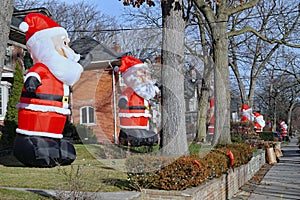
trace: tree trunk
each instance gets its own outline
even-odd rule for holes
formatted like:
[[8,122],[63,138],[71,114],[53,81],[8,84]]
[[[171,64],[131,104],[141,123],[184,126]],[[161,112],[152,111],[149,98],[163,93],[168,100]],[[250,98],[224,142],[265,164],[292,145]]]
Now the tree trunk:
[[292,120],[291,121],[292,117],[292,111],[293,111],[296,104],[296,102],[293,102],[290,106],[288,112],[288,117],[287,121],[288,129],[288,133],[291,134],[293,130],[292,129],[292,122],[291,124]]
[[228,55],[228,47],[227,24],[227,17],[220,14],[219,20],[216,26],[213,30],[214,49],[213,47],[215,65],[214,72],[214,85],[215,107],[215,124],[214,129],[215,131],[213,140],[211,145],[215,145],[219,143],[231,143],[230,130],[230,103],[229,80]]
[[185,122],[185,110],[184,87],[184,67],[183,63],[184,53],[184,31],[185,25],[182,16],[182,9],[177,10],[175,9],[178,4],[182,6],[182,0],[177,2],[170,0],[166,0],[161,3],[163,15],[163,33],[162,72],[162,125],[161,146],[163,155],[179,156],[187,153],[188,149]]
[[0,46],[0,80],[2,76],[3,66],[4,68],[4,62],[7,44],[8,42],[10,29],[11,19],[13,12],[14,0],[1,0],[0,5],[1,10],[0,13],[1,17],[0,18],[0,25],[1,29],[0,40],[1,45]]
[[[202,84],[199,92],[200,96],[198,104],[198,126],[196,142],[206,142],[207,140],[207,125],[209,122],[208,116],[209,104],[209,98],[211,95],[211,91],[210,90],[212,82],[212,78],[213,76],[211,66],[208,64],[206,64],[204,70]],[[207,59],[205,63],[210,63],[212,62],[207,61]]]

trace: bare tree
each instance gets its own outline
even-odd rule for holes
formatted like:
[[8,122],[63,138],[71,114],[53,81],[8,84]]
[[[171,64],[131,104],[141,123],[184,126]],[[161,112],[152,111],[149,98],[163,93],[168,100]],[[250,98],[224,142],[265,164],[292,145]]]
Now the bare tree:
[[97,40],[102,42],[106,42],[113,34],[113,30],[118,28],[118,24],[114,18],[103,14],[98,10],[96,5],[90,2],[83,1],[73,2],[64,2],[57,0],[46,0],[42,1],[26,0],[16,0],[16,7],[19,9],[26,9],[40,7],[44,7],[48,9],[52,15],[51,17],[68,31],[69,36],[71,41],[86,36],[92,37]]
[[[162,15],[162,25],[163,29],[162,36],[162,110],[162,126],[161,143],[162,153],[165,155],[182,155],[188,152],[185,124],[185,118],[184,81],[184,65],[183,61],[184,57],[184,36],[185,22],[183,16],[183,1],[163,0],[165,1],[161,1]],[[142,0],[130,1],[124,0],[124,5],[131,5],[135,7],[140,7],[143,3],[147,3],[150,7],[155,5],[154,1],[148,1]]]
[[184,82],[184,71],[185,71],[183,59],[184,59],[184,36],[185,22],[183,18],[183,0],[176,1],[166,0],[161,2],[163,21],[163,34],[162,47],[163,51],[162,56],[163,60],[162,73],[162,83],[163,87],[162,92],[162,104],[163,108],[162,119],[162,123],[163,127],[162,132],[162,141],[163,153],[167,155],[181,155],[188,152],[186,133],[185,118]]
[[0,18],[0,24],[2,28],[1,32],[0,41],[1,45],[0,46],[0,79],[1,79],[4,63],[6,51],[7,44],[9,39],[9,35],[11,22],[11,18],[13,13],[14,7],[14,0],[2,0],[0,3],[1,12],[0,13],[1,17]]
[[[293,1],[283,1],[277,0],[269,1],[262,0],[251,10],[241,15],[241,13],[237,13],[230,18],[231,24],[229,35],[230,37],[230,52],[229,63],[235,75],[239,85],[242,102],[254,106],[254,98],[257,81],[261,73],[266,67],[268,62],[272,59],[274,59],[274,53],[278,51],[281,46],[299,47],[299,40],[295,36],[299,28],[299,19],[300,13],[297,7],[295,7],[297,2]],[[248,77],[248,94],[246,91],[245,82],[242,77]],[[240,27],[244,27],[241,30]],[[238,35],[240,37],[234,37]]]
[[214,71],[214,87],[215,109],[214,139],[213,137],[212,145],[216,145],[218,143],[231,143],[230,132],[230,99],[229,86],[228,53],[228,21],[230,16],[234,14],[250,8],[257,4],[258,0],[243,1],[227,0],[209,1],[211,0],[192,0],[189,1],[196,11],[200,11],[196,14],[201,15],[201,19],[204,20],[202,25],[205,30],[206,28],[211,39],[210,43],[211,45],[212,58]]

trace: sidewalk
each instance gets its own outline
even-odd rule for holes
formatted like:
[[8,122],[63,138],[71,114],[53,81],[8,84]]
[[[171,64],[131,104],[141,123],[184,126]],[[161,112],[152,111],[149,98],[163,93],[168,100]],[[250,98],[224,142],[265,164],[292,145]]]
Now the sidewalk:
[[[282,147],[283,157],[281,157],[278,163],[273,165],[266,174],[260,183],[257,185],[249,183],[242,187],[240,193],[232,199],[263,200],[269,199],[272,200],[293,200],[300,199],[300,154],[299,149],[297,144],[298,138],[296,137],[291,139],[291,142],[287,145]],[[251,190],[244,189],[246,188],[251,188]]]

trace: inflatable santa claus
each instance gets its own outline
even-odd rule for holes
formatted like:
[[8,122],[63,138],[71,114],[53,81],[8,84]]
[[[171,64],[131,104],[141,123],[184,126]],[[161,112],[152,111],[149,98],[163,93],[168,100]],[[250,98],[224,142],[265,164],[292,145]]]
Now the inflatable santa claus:
[[288,127],[286,123],[284,122],[286,121],[281,120],[279,121],[280,129],[280,138],[284,141],[289,141],[288,134]]
[[68,115],[70,114],[69,104],[70,86],[77,82],[83,70],[82,66],[78,63],[80,56],[73,51],[68,45],[69,41],[68,35],[65,29],[48,17],[42,14],[36,13],[32,13],[27,15],[19,27],[20,30],[26,33],[26,45],[32,57],[35,64],[27,73],[25,77],[20,101],[17,105],[18,109],[18,125],[14,148],[14,155],[19,161],[28,166],[47,167],[52,167],[58,165],[63,165],[72,163],[76,157],[76,153],[73,145],[63,138],[62,132]]
[[242,117],[240,121],[243,122],[252,121],[253,116],[252,112],[252,108],[250,107],[246,104],[242,104],[241,113],[242,111]]
[[122,76],[127,87],[123,91],[119,99],[118,105],[120,109],[119,111],[120,125],[119,143],[123,145],[138,146],[152,146],[158,144],[158,135],[153,131],[149,130],[149,118],[151,117],[150,108],[150,104],[149,100],[155,97],[156,94],[159,90],[151,79],[149,71],[148,65],[140,60],[132,56],[124,56],[121,60],[121,65],[118,70],[122,72]]
[[259,112],[254,112],[254,128],[256,132],[262,132],[263,129],[265,125],[265,122],[263,118],[263,114],[262,116]]

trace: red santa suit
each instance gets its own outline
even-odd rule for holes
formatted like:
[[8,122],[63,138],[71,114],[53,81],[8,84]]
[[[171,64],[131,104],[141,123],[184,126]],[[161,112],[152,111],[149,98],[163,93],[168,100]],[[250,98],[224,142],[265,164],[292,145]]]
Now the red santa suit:
[[265,122],[263,118],[263,114],[262,116],[259,112],[255,112],[254,114],[255,118],[254,120],[255,124],[254,123],[254,128],[256,131],[257,132],[262,132],[263,127],[264,129],[265,123]]
[[66,30],[50,18],[40,13],[31,13],[25,16],[24,22],[20,24],[19,29],[26,33],[26,45],[29,52],[30,52],[35,64],[26,74],[25,80],[20,101],[17,105],[19,109],[18,116],[18,126],[14,146],[14,156],[21,162],[27,166],[48,167],[52,167],[58,165],[64,165],[72,163],[76,157],[75,147],[68,141],[63,139],[62,134],[67,117],[70,113],[69,104],[69,87],[73,85],[80,77],[83,68],[78,62],[80,55],[76,54],[68,45],[69,40]]
[[247,105],[248,104],[243,104],[241,109],[242,113],[242,117],[240,121],[244,122],[248,121],[252,121],[252,108]]
[[63,138],[62,133],[67,116],[70,114],[69,105],[69,86],[65,85],[53,75],[45,65],[41,63],[36,63],[28,72],[26,77],[33,76],[37,76],[41,83],[41,85],[37,88],[36,92],[27,92],[23,86],[20,102],[17,106],[19,108],[18,117],[20,119],[18,125],[17,133],[28,135],[42,136],[54,138]]
[[128,87],[124,90],[119,98],[119,109],[120,127],[119,142],[122,144],[127,145],[129,141],[131,146],[141,146],[145,145],[150,146],[156,145],[158,142],[158,138],[157,134],[153,131],[149,130],[149,118],[151,117],[149,100],[154,97],[158,89],[149,78],[147,75],[148,66],[137,58],[130,56],[125,56],[121,59],[122,64],[118,70],[123,73],[123,78],[125,83]]
[[281,120],[279,121],[280,127],[281,138],[285,141],[288,141],[288,130],[287,132],[288,127],[286,123],[284,122],[286,121]]
[[120,95],[119,101],[123,101],[121,100],[124,99],[128,102],[126,106],[122,108],[121,107],[119,113],[120,123],[120,128],[127,129],[142,129],[149,130],[149,118],[151,117],[150,110],[150,106],[149,101],[136,94],[132,88],[128,87],[123,91],[121,97]]

